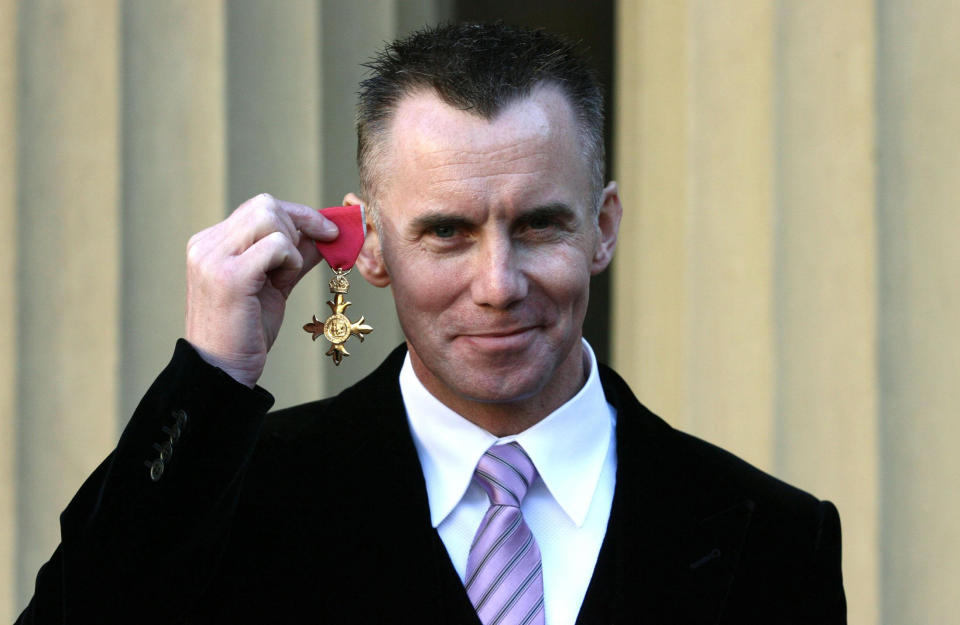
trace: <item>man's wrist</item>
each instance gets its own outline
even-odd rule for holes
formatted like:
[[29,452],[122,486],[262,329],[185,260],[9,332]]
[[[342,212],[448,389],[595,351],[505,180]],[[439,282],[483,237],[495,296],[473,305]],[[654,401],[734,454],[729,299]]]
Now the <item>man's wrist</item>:
[[188,339],[186,340],[198,355],[208,364],[224,372],[234,380],[252,389],[256,387],[260,375],[263,370],[254,371],[254,367],[245,367],[229,359],[220,357],[214,353],[199,346]]

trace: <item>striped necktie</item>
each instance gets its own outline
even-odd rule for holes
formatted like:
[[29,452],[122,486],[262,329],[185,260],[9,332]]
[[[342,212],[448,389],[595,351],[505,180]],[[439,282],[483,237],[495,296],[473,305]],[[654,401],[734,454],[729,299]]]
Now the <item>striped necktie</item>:
[[538,473],[531,460],[518,443],[512,443],[494,446],[487,450],[478,463],[474,478],[488,494],[491,503],[474,538],[468,557],[465,582],[467,593],[483,625],[543,625],[545,621],[541,555],[534,537],[522,516],[520,504]]

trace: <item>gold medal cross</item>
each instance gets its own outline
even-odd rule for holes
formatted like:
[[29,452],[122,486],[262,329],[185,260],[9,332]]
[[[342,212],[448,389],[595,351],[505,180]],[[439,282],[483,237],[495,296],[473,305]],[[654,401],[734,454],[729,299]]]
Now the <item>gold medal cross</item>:
[[352,302],[346,301],[344,296],[350,287],[344,271],[337,269],[334,277],[329,281],[330,292],[334,294],[334,300],[326,302],[333,314],[321,323],[313,314],[312,322],[304,325],[303,329],[311,334],[314,341],[322,334],[332,345],[325,355],[330,355],[337,366],[342,362],[342,357],[350,355],[343,344],[352,336],[357,336],[362,343],[365,335],[373,331],[372,327],[365,324],[363,315],[356,323],[351,322],[343,313]]

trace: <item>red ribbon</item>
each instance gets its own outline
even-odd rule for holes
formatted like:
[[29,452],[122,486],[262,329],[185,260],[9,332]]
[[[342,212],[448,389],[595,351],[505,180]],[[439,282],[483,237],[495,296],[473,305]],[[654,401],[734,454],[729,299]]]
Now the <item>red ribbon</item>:
[[365,236],[365,221],[363,208],[359,205],[339,206],[321,209],[319,212],[338,226],[339,234],[337,238],[329,242],[316,241],[316,246],[319,252],[328,263],[332,269],[348,270],[352,268],[361,250]]

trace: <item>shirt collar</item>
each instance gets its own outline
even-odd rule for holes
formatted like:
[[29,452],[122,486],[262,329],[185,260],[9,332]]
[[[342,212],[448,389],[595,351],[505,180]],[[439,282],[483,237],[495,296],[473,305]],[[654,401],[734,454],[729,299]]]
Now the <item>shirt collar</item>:
[[583,350],[589,361],[588,380],[576,395],[537,424],[516,435],[499,438],[462,417],[432,396],[416,376],[408,352],[400,373],[399,382],[414,441],[424,474],[433,527],[437,527],[459,503],[470,485],[476,465],[484,452],[492,445],[516,440],[532,459],[546,488],[577,527],[583,524],[593,498],[610,441],[614,415],[613,408],[607,404],[599,378],[595,355],[587,342],[582,340]]

